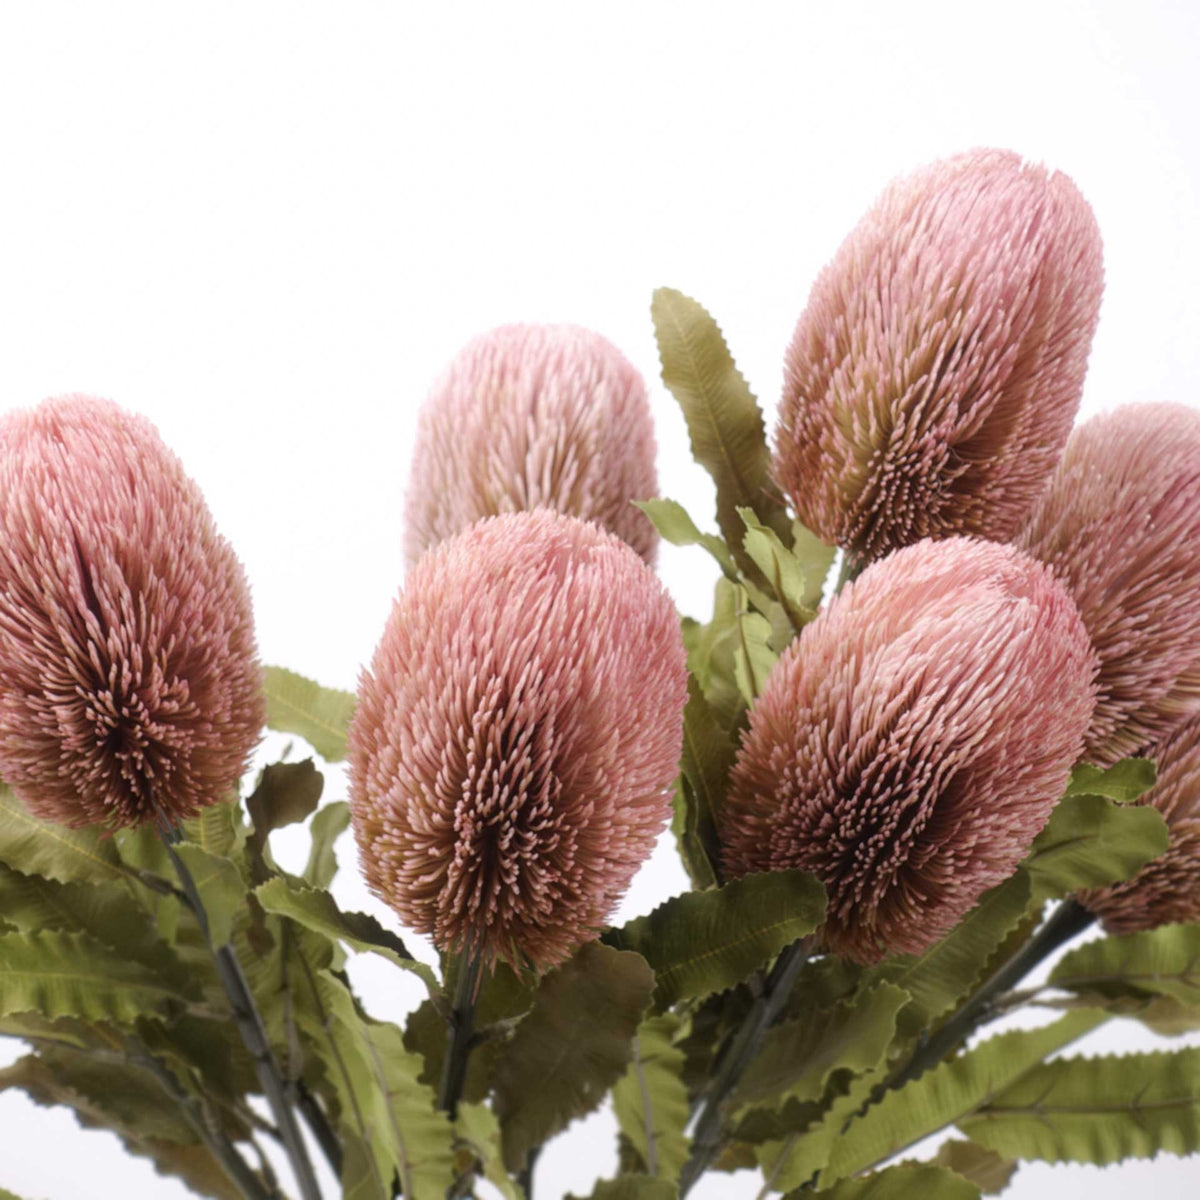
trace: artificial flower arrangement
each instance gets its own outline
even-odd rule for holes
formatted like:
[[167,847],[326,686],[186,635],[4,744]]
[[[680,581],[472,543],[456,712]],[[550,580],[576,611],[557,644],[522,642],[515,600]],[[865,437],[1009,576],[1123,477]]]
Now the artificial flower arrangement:
[[[601,336],[564,326],[502,328],[468,345],[423,408],[404,524],[409,571],[356,697],[258,663],[247,580],[194,484],[148,422],[99,399],[64,397],[3,418],[0,436],[0,1031],[30,1045],[0,1083],[73,1110],[200,1194],[228,1200],[322,1195],[313,1157],[323,1156],[354,1200],[536,1193],[538,1151],[570,1123],[611,1099],[619,1127],[615,1176],[595,1184],[595,1200],[683,1198],[705,1172],[760,1170],[762,1197],[962,1200],[1003,1190],[1021,1160],[1099,1163],[1200,1149],[1200,1049],[1116,1057],[1062,1052],[1109,1020],[1135,1020],[1168,1037],[1200,1026],[1200,413],[1169,405],[1131,405],[1073,428],[1102,293],[1101,241],[1090,209],[1070,180],[1002,151],[976,151],[892,184],[819,277],[790,346],[773,450],[756,403],[707,311],[668,288],[652,304],[664,382],[683,407],[694,455],[716,482],[718,535],[657,492],[647,391],[636,370]],[[440,972],[411,957],[398,931],[333,901],[334,840],[350,824],[372,891],[441,952]],[[694,888],[619,928],[606,922],[668,820]],[[709,553],[720,572],[710,621],[681,620],[652,570],[659,537]],[[429,996],[400,1026],[370,1016],[343,969],[348,954],[377,954],[423,981]],[[347,760],[350,802],[321,803],[322,777],[311,759],[267,766],[243,800],[238,785],[264,725],[303,737],[325,761]],[[312,852],[302,876],[282,871],[270,852],[273,830],[308,821]],[[996,1017],[1032,1005],[1055,1015],[1034,1028],[993,1033]],[[1098,920],[1105,935],[1070,948],[1036,984],[1026,977]],[[910,1148],[949,1126],[957,1132],[923,1163]]]

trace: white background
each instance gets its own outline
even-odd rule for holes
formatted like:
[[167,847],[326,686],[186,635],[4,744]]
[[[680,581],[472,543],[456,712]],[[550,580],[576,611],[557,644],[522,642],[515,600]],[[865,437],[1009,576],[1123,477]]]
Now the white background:
[[[1200,278],[1200,5],[1179,3],[577,4],[62,4],[43,1],[0,6],[0,406],[23,406],[64,390],[104,394],[151,417],[200,483],[252,579],[263,657],[349,689],[372,650],[402,574],[400,517],[417,404],[444,363],[475,332],[512,320],[566,320],[595,327],[617,342],[650,379],[659,439],[661,490],[707,516],[712,493],[688,456],[682,424],[658,379],[648,308],[652,288],[667,283],[697,296],[715,312],[769,414],[779,393],[782,351],[816,272],[889,177],[932,158],[977,145],[1004,145],[1068,171],[1093,203],[1105,238],[1108,287],[1085,395],[1085,411],[1141,399],[1198,402],[1197,282]],[[0,1095],[0,1183],[29,1198],[183,1196],[104,1134],[79,1132],[70,1116]],[[1192,1196],[1200,1186],[1200,1166],[1171,1159],[1113,1169],[1025,1167],[1012,1196]],[[611,1124],[602,1116],[576,1128],[542,1159],[538,1197],[582,1192],[613,1165]],[[712,578],[701,558],[667,549],[661,568],[682,610],[705,614]],[[400,1016],[413,997],[394,972],[359,965],[355,974],[378,1015]],[[641,912],[683,885],[666,852],[639,879],[625,909]],[[694,1196],[753,1196],[749,1176],[710,1182]],[[1126,1022],[1106,1034],[1109,1046],[1139,1048],[1151,1041]],[[350,869],[340,890],[345,904],[370,904]],[[345,792],[333,772],[328,797]]]

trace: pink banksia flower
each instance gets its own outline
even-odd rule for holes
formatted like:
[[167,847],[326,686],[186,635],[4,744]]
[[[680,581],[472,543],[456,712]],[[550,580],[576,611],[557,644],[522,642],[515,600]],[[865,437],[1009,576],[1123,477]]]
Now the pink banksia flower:
[[115,828],[154,820],[160,812],[177,821],[232,795],[263,726],[264,706],[249,592],[241,565],[215,527],[200,491],[148,421],[101,399],[68,395],[3,417],[0,427],[0,775],[35,816],[70,826],[101,822]]
[[408,574],[370,668],[362,677],[349,743],[352,818],[368,885],[412,928],[431,935],[440,949],[549,967],[598,930],[650,851],[670,812],[668,793],[680,756],[687,675],[678,618],[663,587],[629,546],[592,523],[543,510],[486,519],[429,551]]
[[1172,403],[1126,405],[1085,422],[1071,436],[1061,462],[1016,544],[1051,567],[1073,595],[1099,655],[1100,666],[1098,703],[1084,754],[1088,761],[1107,766],[1159,740],[1200,707],[1200,412]]
[[800,519],[819,536],[865,562],[922,539],[964,534],[1005,541],[1015,533],[1055,465],[1078,407],[1103,287],[1101,240],[1092,211],[1068,176],[1023,162],[1016,153],[985,149],[952,157],[893,182],[818,277],[787,353],[773,471]]
[[462,350],[433,389],[421,411],[406,501],[405,548],[410,565],[427,549],[486,516],[545,507],[598,523],[624,540],[652,565],[657,547],[657,532],[634,502],[657,495],[654,433],[645,384],[640,374],[612,343],[597,333],[570,325],[528,325],[502,326],[474,339]]
[[1138,803],[1156,807],[1168,825],[1169,844],[1166,853],[1150,863],[1133,879],[1105,889],[1086,892],[1079,897],[1084,906],[1097,915],[1110,933],[1125,934],[1153,929],[1164,924],[1200,922],[1200,718],[1194,718],[1180,726],[1162,742],[1144,750],[1145,756],[1154,760],[1158,771],[1157,783]]
[[725,868],[733,875],[786,868],[809,869],[821,879],[830,898],[824,938],[830,950],[864,964],[894,952],[918,953],[945,935],[987,889],[1011,875],[1062,794],[1092,714],[1095,660],[1082,622],[1070,598],[1048,570],[1010,547],[962,538],[919,543],[869,567],[784,651],[751,710],[719,821]]

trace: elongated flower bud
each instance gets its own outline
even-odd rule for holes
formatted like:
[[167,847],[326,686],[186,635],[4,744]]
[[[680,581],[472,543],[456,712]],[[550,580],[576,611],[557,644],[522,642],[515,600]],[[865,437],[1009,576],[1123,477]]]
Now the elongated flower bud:
[[632,502],[657,495],[654,433],[644,380],[617,348],[601,335],[573,326],[515,325],[496,329],[473,340],[461,352],[433,390],[421,411],[406,504],[406,553],[410,564],[430,547],[486,516],[545,507],[598,523],[630,544],[647,562],[653,563],[657,546],[657,531]]
[[541,509],[485,520],[432,549],[408,575],[369,670],[363,673],[350,741],[351,812],[364,870],[369,886],[413,928],[431,935],[441,949],[551,966],[600,928],[664,825],[681,748],[686,675],[679,623],[667,593],[631,548],[596,525]]
[[1005,541],[1018,530],[1057,461],[1078,407],[1103,287],[1102,248],[1093,212],[1068,177],[1025,163],[1015,153],[993,150],[961,154],[893,182],[818,278],[788,349],[773,472],[801,520],[818,535],[866,561],[924,538],[967,534]]
[[1061,462],[1017,544],[1052,568],[1074,597],[1100,658],[1099,695],[1084,757],[1107,766],[1164,737],[1183,720],[1200,711],[1200,414],[1179,404],[1127,405],[1087,421],[1072,434]]
[[922,542],[870,567],[809,625],[775,665],[754,707],[735,762],[720,823],[725,865],[732,874],[787,868],[809,869],[823,881],[830,899],[825,939],[832,951],[863,963],[894,952],[920,952],[944,935],[988,889],[1012,873],[1063,792],[1092,714],[1095,658],[1076,608],[1049,571],[1012,548],[968,539]]
[[72,826],[98,822],[122,827],[152,820],[158,808],[175,820],[193,815],[203,806],[231,797],[263,726],[264,711],[249,592],[242,569],[229,544],[218,534],[200,491],[150,423],[103,400],[70,395],[3,417],[0,428],[0,774],[30,810],[45,819]]
[[1170,832],[1167,852],[1146,866],[1133,880],[1080,895],[1081,902],[1101,919],[1108,932],[1124,934],[1153,929],[1161,925],[1200,921],[1200,718],[1194,718],[1180,726],[1162,742],[1145,750],[1145,755],[1155,761],[1158,771],[1158,782],[1138,803],[1152,805],[1162,813]]

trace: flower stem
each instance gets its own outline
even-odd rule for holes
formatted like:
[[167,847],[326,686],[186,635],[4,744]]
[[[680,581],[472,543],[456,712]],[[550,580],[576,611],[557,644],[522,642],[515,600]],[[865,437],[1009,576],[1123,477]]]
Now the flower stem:
[[681,1172],[679,1183],[679,1197],[684,1197],[717,1155],[724,1135],[724,1106],[747,1068],[758,1053],[768,1030],[780,1013],[809,955],[811,940],[806,938],[796,942],[782,951],[747,1015],[739,1027],[726,1041],[717,1055],[713,1077],[698,1102],[693,1114],[693,1146],[691,1155]]
[[458,962],[458,971],[448,1023],[449,1027],[448,1040],[438,1098],[438,1107],[453,1120],[465,1082],[469,1056],[475,1045],[474,1026],[475,1005],[482,959],[468,947],[461,952]]
[[232,945],[214,946],[205,909],[191,873],[174,848],[183,839],[182,830],[169,818],[161,813],[157,829],[178,876],[189,906],[208,944],[242,1039],[253,1060],[256,1071],[290,1161],[303,1200],[322,1200],[310,1158],[281,1072],[271,1047],[262,1018]]

